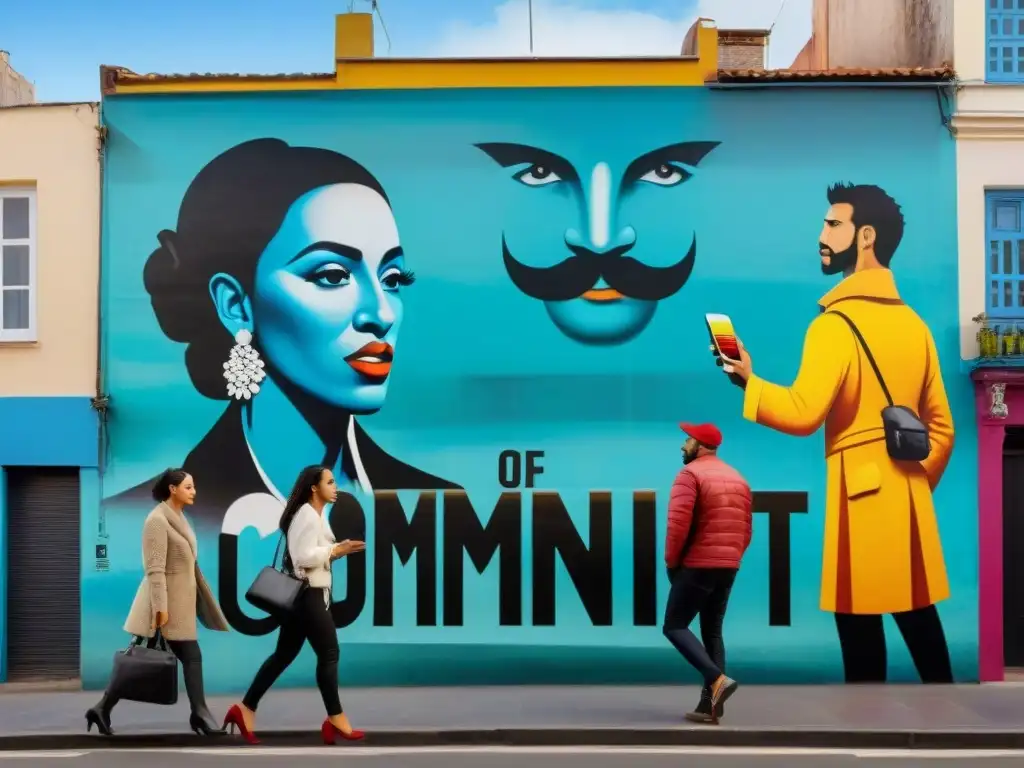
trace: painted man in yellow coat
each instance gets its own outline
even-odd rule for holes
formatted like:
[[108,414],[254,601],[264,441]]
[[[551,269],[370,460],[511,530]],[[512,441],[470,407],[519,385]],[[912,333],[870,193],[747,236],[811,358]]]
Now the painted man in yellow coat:
[[[821,608],[835,614],[847,682],[885,682],[887,663],[882,614],[892,614],[924,683],[952,683],[950,657],[936,603],[950,595],[932,495],[948,463],[954,443],[954,428],[933,337],[925,323],[900,297],[889,264],[903,236],[904,220],[898,203],[877,186],[839,184],[828,189],[829,208],[820,240],[821,268],[826,275],[842,273],[845,278],[819,301],[821,312],[807,330],[799,372],[789,388],[765,381],[754,373],[750,355],[741,346],[740,361],[724,360],[724,370],[744,391],[743,417],[791,436],[809,436],[825,425],[826,493]],[[923,462],[895,461],[888,455],[880,413],[889,404],[850,326],[833,311],[841,311],[858,327],[873,355],[895,403],[913,408],[929,431],[931,452]]]

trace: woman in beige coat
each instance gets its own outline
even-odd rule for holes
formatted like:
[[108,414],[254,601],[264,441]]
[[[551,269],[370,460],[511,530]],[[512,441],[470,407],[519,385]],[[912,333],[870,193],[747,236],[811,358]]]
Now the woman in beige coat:
[[[124,626],[125,630],[136,637],[152,638],[158,630],[181,663],[186,690],[191,707],[190,726],[197,734],[208,735],[224,732],[209,710],[205,700],[200,647],[197,641],[197,621],[210,630],[227,631],[229,626],[197,564],[197,544],[195,536],[183,513],[184,507],[193,504],[196,493],[193,477],[181,469],[167,469],[157,480],[151,492],[158,504],[144,521],[142,540],[144,575]],[[108,689],[99,703],[86,711],[87,731],[95,724],[102,734],[111,736],[110,712],[118,700],[115,692]]]

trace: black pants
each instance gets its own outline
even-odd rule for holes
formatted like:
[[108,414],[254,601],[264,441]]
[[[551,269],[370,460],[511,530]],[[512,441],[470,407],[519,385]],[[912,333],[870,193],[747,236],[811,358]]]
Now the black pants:
[[[728,602],[737,571],[733,569],[703,568],[681,568],[672,574],[672,584],[667,604],[663,632],[671,643],[704,678],[706,688],[723,674],[725,666],[725,651],[722,629]],[[701,643],[688,627],[699,614],[700,619]]]
[[[882,615],[858,615],[836,613],[835,619],[841,647],[846,683],[885,683],[887,676],[887,652]],[[923,683],[951,684],[953,680],[949,651],[940,617],[934,605],[919,609],[892,614]]]
[[[212,718],[209,713],[205,698],[202,668],[203,663],[201,650],[197,640],[167,640],[167,645],[181,663],[186,692],[190,703],[191,712],[199,715]],[[99,705],[108,715],[119,700],[106,691]]]
[[318,588],[309,588],[304,592],[293,614],[281,625],[275,650],[259,669],[243,700],[243,705],[255,712],[261,699],[283,672],[297,657],[307,639],[317,655],[316,679],[328,716],[340,715],[342,711],[338,690],[338,666],[339,652],[336,630],[329,606],[325,600],[325,590]]

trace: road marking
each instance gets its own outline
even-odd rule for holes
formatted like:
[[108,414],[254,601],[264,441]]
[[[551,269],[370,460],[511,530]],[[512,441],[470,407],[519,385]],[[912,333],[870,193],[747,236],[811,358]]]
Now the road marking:
[[29,759],[52,758],[72,758],[84,756],[88,752],[76,751],[0,751],[0,760],[7,759]]
[[[166,753],[199,755],[265,757],[337,756],[344,754],[346,758],[406,755],[466,755],[475,754],[498,755],[605,755],[609,754],[667,756],[746,756],[775,757],[824,756],[855,757],[861,759],[964,759],[1024,757],[1024,750],[963,750],[798,748],[782,748],[686,746],[642,747],[607,746],[547,747],[483,746],[375,747],[362,746],[309,747],[245,747],[118,749],[89,750],[88,754],[113,753]],[[85,753],[24,753],[38,757],[51,754],[62,756],[77,756]]]

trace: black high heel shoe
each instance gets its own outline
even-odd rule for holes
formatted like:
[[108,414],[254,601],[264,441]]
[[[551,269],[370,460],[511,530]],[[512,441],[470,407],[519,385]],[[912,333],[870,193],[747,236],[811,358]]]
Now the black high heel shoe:
[[112,736],[114,733],[110,721],[108,712],[105,712],[103,708],[97,706],[86,710],[85,717],[87,724],[87,732],[91,732],[92,727],[95,725],[100,734],[104,736]]
[[216,722],[209,713],[198,714],[194,712],[190,714],[189,724],[191,729],[198,735],[204,736],[225,735],[226,733],[225,728],[218,726]]

